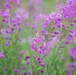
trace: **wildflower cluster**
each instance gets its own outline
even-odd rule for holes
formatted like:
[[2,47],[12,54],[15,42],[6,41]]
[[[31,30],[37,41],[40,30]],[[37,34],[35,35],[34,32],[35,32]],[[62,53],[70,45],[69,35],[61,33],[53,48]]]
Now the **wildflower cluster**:
[[[43,13],[42,6],[42,1],[40,0],[29,0],[28,3],[28,10],[25,10],[21,4],[21,1],[19,0],[2,0],[1,3],[2,3],[0,6],[0,61],[0,75],[76,75],[76,71],[75,73],[76,67],[76,29],[76,25],[75,27],[76,21],[76,0],[66,0],[66,3],[57,3],[58,6],[56,8],[59,10],[56,10],[50,13]],[[31,32],[33,36],[27,38],[27,36],[23,38],[22,34],[23,35],[25,35],[26,31],[27,33],[31,31]],[[15,9],[13,12],[12,10],[15,8]],[[31,38],[32,37],[34,38]]]

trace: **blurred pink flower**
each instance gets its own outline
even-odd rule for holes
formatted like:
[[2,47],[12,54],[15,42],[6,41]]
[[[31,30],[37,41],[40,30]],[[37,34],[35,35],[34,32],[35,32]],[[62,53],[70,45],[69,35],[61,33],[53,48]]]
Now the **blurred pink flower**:
[[75,44],[76,44],[76,37],[73,38],[75,39],[73,39]]
[[8,34],[5,29],[1,29],[2,36],[3,34],[6,39],[8,36]]
[[3,52],[0,52],[0,58],[5,58],[5,54],[4,56]]
[[16,11],[16,17],[19,17],[21,19],[27,19],[28,18],[28,14],[23,8],[19,7]]
[[74,59],[76,59],[76,46],[75,48],[71,48],[69,51],[70,56]]
[[47,43],[48,49],[50,49],[52,47],[53,43],[54,42],[50,41]]

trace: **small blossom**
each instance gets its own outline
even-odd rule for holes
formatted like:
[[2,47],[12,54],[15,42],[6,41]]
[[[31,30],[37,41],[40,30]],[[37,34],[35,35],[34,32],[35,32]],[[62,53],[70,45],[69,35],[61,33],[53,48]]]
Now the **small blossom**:
[[28,51],[24,50],[23,49],[22,54],[26,54],[26,52]]
[[29,26],[29,22],[25,22],[27,23],[24,25]]
[[67,70],[67,75],[71,75],[72,74],[70,70]]
[[19,75],[21,75],[21,73],[16,74]]
[[43,68],[45,65],[45,63],[41,62],[40,64]]
[[67,68],[71,70],[75,68],[76,68],[76,64],[74,63],[68,63],[67,66]]
[[26,65],[31,64],[29,62],[25,62]]
[[70,56],[74,59],[76,59],[76,48],[71,48],[69,51]]
[[6,42],[5,46],[9,46],[9,44],[10,43]]
[[8,68],[5,68],[6,71],[8,71]]
[[40,70],[41,73],[44,73],[44,70]]
[[23,67],[19,68],[23,71],[25,68]]
[[27,75],[27,72],[24,72],[24,75]]
[[24,60],[28,60],[30,57],[31,56],[26,56]]
[[18,71],[18,69],[14,69],[14,72],[17,73]]
[[31,28],[34,29],[35,29],[35,25],[32,25]]
[[5,54],[4,56],[3,52],[0,52],[0,58],[5,58]]

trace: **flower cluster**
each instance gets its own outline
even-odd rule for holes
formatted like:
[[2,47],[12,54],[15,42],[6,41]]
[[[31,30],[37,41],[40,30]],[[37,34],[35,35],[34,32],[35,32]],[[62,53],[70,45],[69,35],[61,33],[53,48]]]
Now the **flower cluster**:
[[[41,74],[48,75],[63,75],[64,71],[65,73],[67,70],[67,75],[71,75],[72,73],[73,70],[75,75],[76,73],[74,70],[76,67],[75,61],[76,59],[76,25],[75,27],[76,21],[76,0],[66,0],[66,3],[60,4],[57,3],[58,6],[59,4],[59,9],[47,14],[42,12],[41,5],[42,4],[41,0],[29,0],[28,3],[28,10],[25,10],[21,4],[21,1],[19,0],[5,0],[7,1],[2,1],[3,7],[0,4],[0,7],[3,9],[0,9],[0,17],[1,21],[0,28],[0,56],[1,60],[0,62],[1,66],[0,67],[0,74],[6,75],[15,75],[13,74],[20,75],[43,75]],[[28,43],[28,39],[27,41],[26,37],[23,39],[22,40],[23,36],[21,35],[26,35],[25,32],[29,33],[30,30],[34,38],[32,38]],[[17,9],[13,11],[14,5],[16,8]],[[65,71],[64,67],[65,65],[66,67],[66,71]],[[60,59],[61,57],[62,59],[62,60]],[[6,59],[1,59],[4,58]],[[67,67],[66,65],[67,62]],[[60,71],[61,68],[61,73]],[[12,11],[12,13],[10,12]],[[35,33],[32,33],[33,32]],[[25,50],[26,49],[28,50]],[[71,63],[68,63],[69,62]],[[8,64],[10,65],[7,65]]]

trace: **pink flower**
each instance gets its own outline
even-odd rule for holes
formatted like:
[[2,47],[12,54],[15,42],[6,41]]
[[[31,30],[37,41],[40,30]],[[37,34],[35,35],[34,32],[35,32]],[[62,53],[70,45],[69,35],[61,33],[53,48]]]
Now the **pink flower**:
[[74,59],[76,59],[76,46],[75,48],[71,48],[69,51],[70,56]]
[[0,58],[5,58],[5,54],[4,56],[3,52],[0,52]]
[[18,5],[20,7],[21,6],[20,1],[21,0],[11,0]]
[[39,38],[34,38],[33,41],[36,45],[37,44],[41,42],[41,39]]
[[73,38],[75,39],[73,39],[75,44],[76,44],[76,37]]
[[41,4],[41,0],[33,0],[37,3],[35,4]]
[[53,43],[54,42],[50,41],[47,43],[48,49],[50,49],[52,47]]
[[8,37],[8,32],[7,34],[5,29],[1,29],[2,36],[3,34],[5,38]]
[[19,17],[21,19],[27,19],[28,17],[28,12],[27,12],[21,7],[17,9],[16,12],[16,17]]

